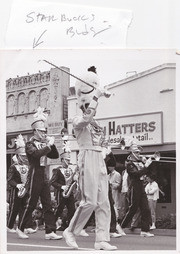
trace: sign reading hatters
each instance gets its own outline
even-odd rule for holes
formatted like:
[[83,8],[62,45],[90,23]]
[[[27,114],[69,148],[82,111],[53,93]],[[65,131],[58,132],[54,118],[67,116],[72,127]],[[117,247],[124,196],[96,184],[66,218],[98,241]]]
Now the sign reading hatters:
[[141,114],[129,116],[115,117],[101,119],[97,119],[100,124],[104,129],[105,135],[111,145],[115,145],[119,143],[121,138],[133,139],[137,141],[137,144],[142,145],[155,145],[162,144],[163,140],[163,133],[162,128],[163,130],[162,121],[162,112],[154,112],[156,113]]

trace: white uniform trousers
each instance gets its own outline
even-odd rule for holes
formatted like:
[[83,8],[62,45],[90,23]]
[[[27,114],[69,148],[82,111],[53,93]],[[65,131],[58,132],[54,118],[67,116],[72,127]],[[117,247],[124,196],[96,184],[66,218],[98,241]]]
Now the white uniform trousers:
[[78,156],[78,162],[80,173],[79,183],[82,195],[82,199],[79,206],[76,211],[69,225],[69,230],[76,235],[78,235],[85,225],[90,217],[93,211],[95,211],[96,235],[96,242],[101,241],[109,241],[110,239],[109,233],[110,225],[111,214],[109,201],[108,194],[108,178],[106,166],[104,160],[102,156],[102,152],[98,151],[90,150],[81,150]]

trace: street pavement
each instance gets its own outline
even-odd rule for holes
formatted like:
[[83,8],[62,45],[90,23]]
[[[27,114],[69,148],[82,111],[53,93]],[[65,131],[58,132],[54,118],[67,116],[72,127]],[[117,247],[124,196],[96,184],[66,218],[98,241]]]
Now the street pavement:
[[[118,250],[159,250],[176,250],[176,237],[167,235],[155,235],[155,237],[142,237],[138,234],[128,233],[127,235],[119,238],[111,238],[110,244],[117,246]],[[29,235],[29,239],[19,239],[16,233],[7,233],[7,251],[48,251],[52,254],[52,251],[72,251],[70,247],[68,247],[64,239],[58,240],[45,240],[44,238],[45,234],[44,231],[38,230],[36,233]],[[79,247],[78,251],[94,251],[95,232],[88,232],[90,236],[86,237],[80,236],[76,237],[77,243]],[[62,235],[62,231],[58,231],[57,234]]]

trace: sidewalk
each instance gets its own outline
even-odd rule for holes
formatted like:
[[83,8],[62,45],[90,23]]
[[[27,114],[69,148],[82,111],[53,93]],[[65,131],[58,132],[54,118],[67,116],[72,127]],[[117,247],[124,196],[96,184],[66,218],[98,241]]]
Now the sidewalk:
[[[157,229],[149,231],[156,235],[163,236],[171,236],[176,237],[176,229]],[[141,229],[139,228],[134,229],[134,231],[132,231],[128,228],[124,228],[126,229],[124,230],[126,234],[140,234]],[[88,232],[92,232],[91,230],[95,229],[93,228],[95,227],[90,226],[85,230]]]
[[[155,235],[164,236],[174,236],[175,238],[176,234],[176,229],[157,229],[153,230],[151,230],[149,231]],[[134,229],[133,233],[130,229],[127,228],[124,230],[126,234],[140,234],[141,229],[139,228]]]

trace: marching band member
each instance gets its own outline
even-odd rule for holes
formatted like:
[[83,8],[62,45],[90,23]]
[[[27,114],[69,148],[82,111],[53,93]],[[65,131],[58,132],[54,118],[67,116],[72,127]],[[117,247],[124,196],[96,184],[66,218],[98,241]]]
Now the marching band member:
[[[53,170],[53,175],[50,181],[52,185],[56,190],[56,198],[58,206],[56,212],[55,211],[56,219],[57,221],[58,217],[62,217],[62,214],[65,207],[66,206],[68,212],[67,213],[67,220],[62,218],[62,220],[61,229],[64,230],[68,227],[69,223],[73,216],[75,212],[75,202],[74,191],[76,190],[78,182],[78,173],[76,168],[73,173],[72,169],[70,167],[70,153],[68,152],[64,152],[60,155],[61,159],[61,167],[59,167]],[[82,236],[90,236],[86,233],[85,229],[82,229],[79,235]]]
[[99,82],[95,67],[93,65],[88,71],[82,79],[95,87],[96,88],[90,88],[81,81],[77,80],[75,86],[79,106],[82,111],[82,116],[75,116],[73,119],[73,126],[75,135],[79,146],[78,165],[80,173],[79,180],[79,185],[81,190],[82,198],[78,207],[73,217],[70,222],[69,227],[62,233],[65,239],[67,244],[74,249],[79,249],[75,239],[75,235],[79,235],[82,230],[89,219],[93,211],[95,211],[96,227],[95,249],[100,250],[113,250],[118,248],[109,244],[110,238],[109,230],[111,217],[110,206],[108,196],[108,179],[106,166],[102,154],[102,145],[104,138],[103,130],[94,118],[96,111],[99,97],[104,96],[108,97],[111,95],[99,88]]
[[36,115],[34,113],[34,121],[31,126],[33,130],[34,136],[30,140],[30,141],[26,143],[26,152],[28,160],[30,165],[29,184],[29,196],[26,207],[23,213],[21,221],[20,220],[19,230],[23,233],[26,222],[32,214],[33,211],[36,207],[39,197],[40,197],[43,209],[44,214],[45,228],[45,239],[57,240],[62,238],[62,236],[58,236],[55,232],[56,232],[56,223],[54,214],[51,206],[51,202],[50,189],[48,179],[45,172],[46,166],[46,162],[47,158],[55,159],[59,157],[59,154],[54,143],[54,137],[48,137],[46,134],[45,121],[47,121],[47,115],[43,112],[43,108],[38,107]]
[[[10,200],[9,211],[7,221],[7,231],[10,232],[14,233],[16,232],[14,228],[13,229],[17,216],[19,216],[18,222],[21,218],[22,214],[22,212],[26,204],[27,198],[27,194],[22,197],[21,198],[20,193],[23,189],[26,183],[29,169],[29,166],[27,158],[25,151],[25,143],[24,139],[21,134],[15,139],[16,147],[16,155],[13,156],[13,162],[14,162],[10,167],[8,173],[8,183],[11,188],[10,189]],[[28,233],[35,233],[36,231],[34,228],[33,230],[32,215],[27,222],[25,231]],[[23,234],[21,238],[27,238],[27,236]]]
[[57,221],[58,217],[62,217],[62,214],[65,207],[66,206],[68,211],[67,218],[67,223],[66,220],[62,220],[62,224],[61,226],[62,230],[65,230],[69,224],[70,221],[74,214],[75,210],[75,201],[74,196],[72,191],[67,198],[63,195],[64,191],[68,186],[68,183],[66,183],[66,178],[70,176],[69,173],[70,172],[69,170],[70,154],[65,152],[60,155],[61,161],[61,166],[54,169],[53,168],[53,173],[52,177],[50,181],[50,184],[55,188],[56,192],[55,191],[56,195],[57,207],[55,214],[56,218]]
[[143,183],[143,176],[148,173],[149,169],[149,167],[152,161],[151,158],[147,159],[146,158],[141,156],[140,153],[140,148],[133,140],[129,148],[130,152],[130,153],[126,161],[127,172],[129,176],[131,184],[130,185],[130,203],[129,208],[121,224],[122,228],[125,228],[132,219],[136,212],[138,208],[139,207],[141,214],[141,236],[149,237],[153,237],[154,235],[149,232],[151,220],[151,216],[146,193],[145,194],[145,189]]

